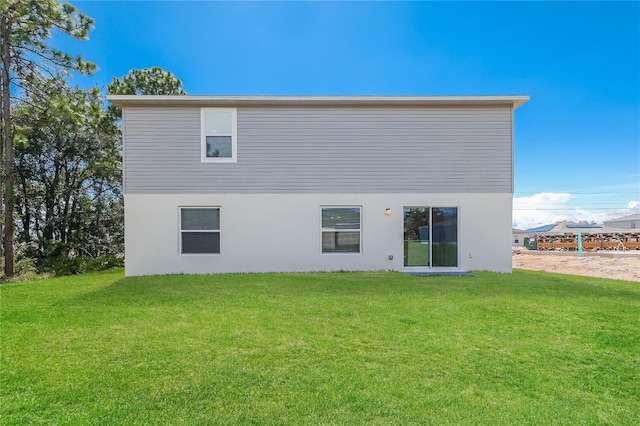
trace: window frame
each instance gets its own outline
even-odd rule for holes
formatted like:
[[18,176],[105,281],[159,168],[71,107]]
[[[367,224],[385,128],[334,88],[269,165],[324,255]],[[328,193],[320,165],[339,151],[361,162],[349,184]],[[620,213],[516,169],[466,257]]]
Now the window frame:
[[[363,208],[359,205],[320,205],[320,251],[321,255],[362,255],[363,251],[362,242],[363,220]],[[323,213],[324,209],[357,209],[359,210],[359,228],[355,229],[345,229],[325,228],[323,225]],[[326,232],[358,232],[359,238],[358,246],[359,250],[358,252],[344,251],[335,251],[325,252],[323,245],[323,234]]]
[[[219,256],[222,250],[221,235],[222,210],[220,206],[178,206],[178,229],[179,237],[178,252],[180,256]],[[185,209],[201,209],[218,210],[218,230],[182,230],[182,211]],[[219,236],[219,249],[217,253],[183,253],[183,233],[217,233]]]
[[[201,162],[206,163],[233,163],[237,162],[237,108],[201,108],[200,111],[201,139]],[[231,113],[231,133],[225,133],[207,134],[206,129],[206,116],[208,112],[227,112]],[[231,136],[231,149],[232,153],[231,157],[207,157],[207,136]]]

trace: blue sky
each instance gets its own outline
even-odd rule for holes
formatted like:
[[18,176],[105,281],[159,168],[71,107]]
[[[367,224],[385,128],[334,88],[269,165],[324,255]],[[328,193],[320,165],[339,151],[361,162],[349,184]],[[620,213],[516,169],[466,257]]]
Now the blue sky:
[[514,225],[523,228],[561,220],[601,220],[640,211],[640,2],[298,2],[70,1],[97,22],[89,41],[78,42],[60,37],[53,44],[97,63],[100,69],[94,76],[75,79],[79,84],[104,86],[134,68],[163,67],[182,79],[187,94],[320,95],[530,95],[532,100],[516,111]]

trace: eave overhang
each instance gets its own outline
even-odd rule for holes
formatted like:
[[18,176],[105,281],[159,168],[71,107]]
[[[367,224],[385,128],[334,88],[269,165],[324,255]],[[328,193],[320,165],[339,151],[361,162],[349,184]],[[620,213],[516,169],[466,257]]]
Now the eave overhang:
[[449,106],[512,106],[515,110],[529,100],[529,96],[243,96],[161,95],[107,95],[107,100],[119,107],[132,106],[172,106],[215,107],[258,107],[303,106],[335,107],[348,106],[375,107],[394,106],[428,107]]

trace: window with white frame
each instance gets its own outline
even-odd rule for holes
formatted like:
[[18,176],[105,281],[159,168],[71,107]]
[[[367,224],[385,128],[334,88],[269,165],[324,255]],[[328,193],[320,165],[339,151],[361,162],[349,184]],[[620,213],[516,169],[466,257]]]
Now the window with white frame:
[[237,110],[233,108],[201,108],[201,160],[204,162],[236,162],[237,146]]
[[321,207],[322,222],[321,226],[322,240],[322,253],[361,253],[361,207]]
[[220,208],[216,207],[180,207],[180,254],[220,254]]

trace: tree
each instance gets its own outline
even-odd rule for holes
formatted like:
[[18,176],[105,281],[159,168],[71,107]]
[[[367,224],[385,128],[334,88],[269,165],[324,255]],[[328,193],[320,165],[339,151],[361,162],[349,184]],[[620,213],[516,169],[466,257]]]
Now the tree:
[[181,80],[177,78],[169,71],[165,71],[159,67],[153,67],[146,69],[133,69],[126,75],[121,78],[114,78],[107,88],[108,94],[137,95],[186,95],[183,89]]
[[[154,67],[147,69],[133,69],[126,75],[121,78],[114,78],[107,88],[107,94],[132,95],[184,95],[187,93],[183,90],[182,81],[174,76],[170,71],[165,71],[159,67]],[[121,110],[113,105],[110,108],[111,112],[118,117],[121,117]]]
[[27,93],[32,97],[40,95],[35,81],[42,78],[51,78],[61,73],[68,73],[72,71],[89,74],[95,70],[95,65],[85,61],[80,56],[72,56],[48,45],[47,41],[54,32],[64,33],[77,39],[87,39],[94,22],[68,3],[61,3],[57,0],[3,0],[0,4],[0,52],[2,59],[0,74],[0,123],[3,141],[0,153],[0,161],[3,165],[2,212],[4,216],[3,231],[3,245],[5,261],[5,274],[8,278],[14,274],[13,240],[14,236],[13,212],[14,208],[14,157],[13,153],[11,113],[12,89]]
[[46,262],[64,262],[70,251],[82,257],[113,256],[121,253],[123,236],[122,218],[120,130],[114,117],[108,113],[99,88],[85,90],[69,87],[62,77],[37,80],[33,82],[39,93],[36,98],[27,94],[14,105],[14,121],[18,143],[15,142],[16,202],[18,241],[30,244],[28,256],[36,260],[40,269],[47,268]]
[[[123,251],[124,234],[123,221],[124,212],[121,185],[121,135],[118,116],[111,107],[107,108],[105,101],[98,88],[83,90],[77,87],[70,87],[64,76],[32,79],[32,91],[22,93],[12,106],[15,160],[15,226],[20,255],[38,270],[59,273],[73,273],[99,266],[96,261],[117,262]],[[114,79],[115,85],[124,91],[134,88],[143,95],[147,89],[156,94],[184,93],[179,80],[170,73],[157,69],[152,72],[153,76],[164,75],[172,78],[153,79],[143,70],[134,70],[137,79],[127,79],[126,85],[119,79]]]

